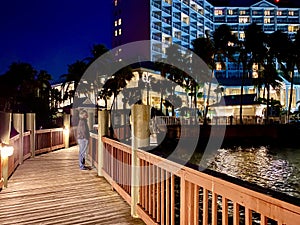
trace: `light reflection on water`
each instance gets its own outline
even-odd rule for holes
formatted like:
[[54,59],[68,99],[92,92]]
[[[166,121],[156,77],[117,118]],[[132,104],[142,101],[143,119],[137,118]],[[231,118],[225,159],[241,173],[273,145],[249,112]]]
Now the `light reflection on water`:
[[256,148],[241,148],[241,147],[229,149],[219,149],[214,156],[207,159],[207,168],[219,172],[259,185],[263,187],[287,194],[295,197],[300,198],[300,149],[283,148],[281,149],[270,149],[264,146]]

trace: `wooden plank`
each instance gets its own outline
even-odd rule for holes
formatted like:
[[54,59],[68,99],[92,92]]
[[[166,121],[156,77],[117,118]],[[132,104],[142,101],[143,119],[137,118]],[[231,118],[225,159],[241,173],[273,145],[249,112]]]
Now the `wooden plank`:
[[193,214],[194,216],[194,224],[199,224],[199,186],[195,185],[194,186],[194,203],[193,201],[194,206],[194,210]]
[[166,219],[166,223],[167,225],[170,224],[170,213],[169,215],[170,211],[170,173],[166,171],[166,197],[165,195],[166,199],[166,214],[165,212]]
[[186,215],[186,209],[187,211],[186,202],[186,192],[185,194],[186,186],[186,182],[184,178],[181,178],[180,187],[180,198],[181,202],[180,203],[180,224],[187,224]]
[[267,219],[268,221],[267,217],[266,217],[263,215],[261,215],[261,225],[267,225]]
[[156,215],[157,213],[156,222],[160,222],[161,215],[160,210],[161,212],[161,181],[162,183],[161,178],[161,170],[158,166],[157,168],[157,172],[156,170],[157,178],[157,188],[156,192],[157,194],[156,198],[157,204],[157,210]]
[[98,177],[96,170],[85,171],[79,170],[78,163],[78,148],[74,147],[69,149],[55,151],[47,154],[39,155],[34,158],[29,159],[19,166],[8,181],[8,188],[1,191],[0,198],[0,224],[86,224],[102,224],[106,225],[113,224],[134,224],[141,225],[145,223],[139,219],[135,219],[130,216],[130,207],[122,198],[118,193],[112,190],[110,184],[103,178]]
[[172,173],[171,176],[171,225],[175,225],[175,177]]
[[233,225],[239,225],[240,219],[239,204],[236,202],[234,202],[233,205]]
[[203,189],[203,223],[201,224],[206,225],[208,224],[208,190],[204,188]]
[[222,225],[227,225],[228,223],[228,199],[227,201],[226,197],[223,196],[222,199]]
[[217,225],[217,205],[218,207],[217,202],[217,197],[218,197],[216,193],[212,192],[212,225]]
[[250,209],[246,207],[245,208],[245,225],[252,225],[252,213],[251,209]]
[[161,188],[161,225],[164,225],[165,223],[165,203],[166,205],[165,196],[165,172],[162,168],[161,170],[161,181],[162,179]]

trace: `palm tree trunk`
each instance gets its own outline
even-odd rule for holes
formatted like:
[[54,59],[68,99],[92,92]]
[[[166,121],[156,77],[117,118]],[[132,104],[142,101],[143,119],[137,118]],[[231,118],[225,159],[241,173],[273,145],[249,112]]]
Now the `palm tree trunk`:
[[267,110],[266,114],[267,112],[266,119],[266,124],[269,124],[269,115],[270,109],[269,105],[270,99],[270,84],[267,84]]
[[290,93],[289,102],[287,114],[287,121],[289,121],[289,119],[291,108],[293,94],[294,78],[294,70],[290,71],[292,72],[291,81]]
[[243,69],[242,80],[241,87],[240,102],[240,109],[239,113],[240,119],[240,124],[243,124],[243,92],[245,77],[245,65],[243,65]]
[[[207,117],[209,105],[209,101],[211,88],[211,82],[210,80],[207,94],[207,102],[205,106],[204,119],[204,125],[207,125]],[[213,77],[214,71],[215,70],[212,70],[212,74],[211,77]]]

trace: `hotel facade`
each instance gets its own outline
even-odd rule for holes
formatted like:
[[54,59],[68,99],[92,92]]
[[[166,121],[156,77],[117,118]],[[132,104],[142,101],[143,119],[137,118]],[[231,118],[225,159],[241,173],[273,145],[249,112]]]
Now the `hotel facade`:
[[[260,25],[265,33],[271,33],[277,30],[286,31],[292,40],[300,26],[300,8],[288,7],[283,7],[279,6],[272,1],[255,1],[250,5],[240,4],[242,5],[216,6],[205,0],[142,0],[138,1],[134,0],[114,0],[113,17],[113,30],[112,47],[115,48],[124,44],[141,40],[150,40],[150,45],[147,53],[153,62],[165,56],[166,50],[172,43],[177,44],[187,49],[192,48],[192,41],[199,37],[204,37],[207,31],[212,32],[223,24],[227,24],[240,40],[245,39],[245,30],[249,24],[254,23]],[[224,90],[224,95],[232,95],[240,93],[240,83],[236,81],[242,77],[242,68],[236,63],[228,63],[226,70],[219,69],[215,72],[215,76],[225,81],[223,86]],[[287,108],[288,103],[290,82],[283,80],[280,90],[272,90],[271,98],[280,100],[282,106]],[[297,107],[296,102],[300,100],[300,85],[296,84],[294,87],[293,107],[294,111]],[[244,93],[249,94],[257,92],[256,88],[251,84],[245,86]],[[255,67],[252,72],[249,76],[255,76]],[[297,70],[295,76],[300,76]],[[121,58],[121,53],[122,49],[119,49]]]

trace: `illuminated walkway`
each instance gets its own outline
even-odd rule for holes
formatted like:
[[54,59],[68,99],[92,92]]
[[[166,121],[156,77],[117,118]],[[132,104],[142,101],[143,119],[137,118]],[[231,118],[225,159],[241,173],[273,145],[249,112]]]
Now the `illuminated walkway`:
[[99,224],[103,225],[120,224],[127,224],[140,225],[145,223],[138,219],[133,219],[130,215],[130,207],[111,187],[104,178],[98,178],[96,170],[84,171],[79,170],[78,165],[78,147],[72,147],[72,148],[60,150],[49,153],[36,156],[27,160],[21,165],[17,169],[9,180],[7,189],[3,189],[0,193],[0,224],[61,224]]

